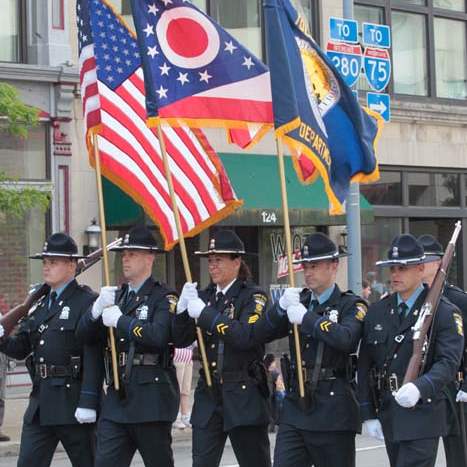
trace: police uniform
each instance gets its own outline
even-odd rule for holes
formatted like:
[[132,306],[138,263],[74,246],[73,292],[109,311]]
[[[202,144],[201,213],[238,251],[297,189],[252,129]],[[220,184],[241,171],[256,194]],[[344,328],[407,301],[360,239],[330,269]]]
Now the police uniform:
[[[355,466],[355,435],[360,429],[358,405],[353,383],[351,355],[357,348],[367,307],[363,299],[350,292],[342,292],[334,283],[321,297],[315,297],[311,290],[304,288],[300,295],[300,301],[307,310],[300,327],[300,341],[306,393],[304,400],[300,400],[296,371],[297,363],[293,330],[285,311],[277,304],[270,308],[255,326],[255,337],[261,341],[269,341],[288,336],[291,355],[291,363],[283,358],[281,362],[283,377],[287,392],[280,417],[274,456],[274,466],[280,467],[317,466]],[[333,242],[325,234],[317,233],[306,238],[300,259],[294,262],[334,260],[341,256]]]
[[[446,388],[446,392],[448,403],[447,417],[448,429],[447,436],[443,436],[443,441],[447,467],[465,467],[467,464],[464,453],[464,444],[467,440],[462,440],[462,434],[460,426],[460,413],[463,408],[464,422],[467,422],[467,409],[465,403],[460,406],[456,401],[456,397],[458,390],[467,392],[467,360],[466,356],[467,352],[467,342],[465,342],[464,349],[464,355],[455,380],[450,383]],[[448,300],[458,307],[461,312],[463,319],[463,323],[467,322],[467,295],[464,291],[457,287],[446,283],[443,293]],[[422,235],[418,239],[424,248],[426,258],[424,262],[433,261],[439,261],[444,254],[441,244],[432,235]]]
[[[178,296],[164,285],[149,277],[138,290],[132,292],[126,283],[116,294],[116,303],[123,314],[118,320],[115,336],[120,382],[120,391],[116,391],[113,384],[110,350],[106,349],[106,372],[109,386],[103,399],[101,415],[98,422],[97,437],[96,467],[120,467],[129,466],[136,450],[140,452],[146,467],[173,466],[173,455],[171,445],[171,426],[177,415],[179,404],[179,390],[172,358],[173,354],[171,343],[171,317],[177,303]],[[150,231],[144,227],[135,227],[125,236],[123,244],[111,249],[117,251],[136,249],[157,252],[164,252],[159,249]],[[83,317],[79,327],[78,334],[88,341],[106,343],[108,332],[101,319],[94,320],[90,309]]]
[[[413,352],[413,329],[429,289],[421,285],[404,303],[398,293],[392,294],[370,306],[364,325],[364,331],[358,364],[359,397],[361,406],[361,414],[364,421],[378,418],[381,423],[391,467],[409,466],[432,467],[435,461],[439,437],[446,435],[446,401],[443,390],[453,379],[459,365],[463,347],[462,321],[458,319],[459,310],[442,296],[432,326],[430,342],[423,374],[413,382],[421,396],[418,402],[412,409],[401,406],[396,399]],[[395,238],[388,254],[388,259],[377,263],[382,266],[422,264],[425,258],[422,246],[413,236],[406,234]]]
[[[23,467],[45,467],[50,465],[58,442],[62,443],[74,467],[88,467],[93,464],[93,441],[94,423],[79,424],[74,414],[78,407],[88,409],[97,410],[101,390],[100,383],[98,358],[99,350],[96,346],[85,345],[74,336],[79,320],[95,299],[96,295],[88,287],[79,285],[72,279],[55,299],[56,291],[51,290],[34,304],[14,335],[3,338],[0,343],[0,351],[15,359],[21,360],[27,357],[26,362],[33,384],[28,407],[24,416],[18,466]],[[51,236],[45,244],[42,252],[30,258],[39,259],[50,257],[58,257],[79,258],[75,242],[67,235],[59,233]]]
[[[197,323],[202,330],[213,384],[212,389],[208,388],[202,369],[195,393],[191,419],[193,430],[193,467],[210,467],[219,465],[227,436],[230,438],[234,452],[241,467],[267,467],[271,465],[267,426],[269,422],[268,392],[266,372],[262,362],[264,355],[264,345],[253,342],[252,327],[262,314],[267,304],[267,296],[250,281],[237,278],[222,296],[217,295],[217,286],[212,284],[198,294],[206,305],[201,313]],[[233,231],[218,231],[210,241],[208,251],[194,253],[203,256],[214,254],[233,254],[239,256],[245,254],[243,243]],[[177,347],[186,347],[196,340],[195,322],[186,311],[176,315],[174,322],[174,341]]]

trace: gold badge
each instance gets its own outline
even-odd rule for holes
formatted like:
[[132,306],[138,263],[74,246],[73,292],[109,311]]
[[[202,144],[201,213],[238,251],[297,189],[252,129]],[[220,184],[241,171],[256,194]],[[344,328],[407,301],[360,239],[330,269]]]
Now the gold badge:
[[460,336],[462,336],[464,335],[463,330],[463,322],[462,317],[461,315],[457,313],[453,313],[453,317],[456,324],[457,332]]
[[267,297],[265,295],[261,294],[254,294],[253,297],[256,304],[255,307],[255,312],[259,315],[261,315],[267,301]]
[[361,302],[356,305],[357,311],[355,315],[355,318],[359,321],[363,322],[365,318],[367,311],[367,307],[363,302],[362,304]]
[[174,313],[176,312],[176,309],[178,301],[178,297],[175,295],[169,294],[171,295],[167,295],[166,297],[169,302],[169,312],[173,314]]

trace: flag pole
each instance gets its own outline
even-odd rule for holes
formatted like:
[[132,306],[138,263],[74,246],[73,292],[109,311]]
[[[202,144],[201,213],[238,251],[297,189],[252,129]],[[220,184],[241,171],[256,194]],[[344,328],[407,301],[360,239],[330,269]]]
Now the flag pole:
[[[162,157],[166,174],[167,181],[175,220],[176,227],[178,235],[182,261],[187,281],[192,283],[192,277],[187,252],[185,240],[183,234],[178,207],[176,200],[172,176],[167,155],[164,136],[160,121],[158,121],[157,128]],[[197,339],[202,361],[207,386],[211,388],[212,384],[210,371],[208,363],[204,341],[201,329],[197,325],[196,327]]]
[[[98,146],[98,137],[96,133],[93,133],[93,146],[95,162],[96,176],[98,196],[99,215],[100,219],[102,247],[104,272],[104,282],[105,286],[110,286],[110,276],[109,269],[108,252],[106,247],[107,243],[107,238],[105,214],[104,207],[102,183],[100,156]],[[114,329],[110,326],[108,329],[111,356],[113,377],[114,387],[117,392],[120,388],[120,386],[117,363],[117,356],[115,342]]]
[[[292,244],[291,235],[287,193],[285,175],[285,170],[283,148],[281,140],[276,135],[276,141],[277,149],[279,174],[281,189],[284,224],[289,275],[289,282],[291,287],[295,287],[295,280],[292,257]],[[293,324],[293,328],[295,348],[297,368],[297,375],[299,387],[299,394],[300,398],[304,398],[305,394],[302,365],[302,359],[300,341],[299,330],[297,324]]]

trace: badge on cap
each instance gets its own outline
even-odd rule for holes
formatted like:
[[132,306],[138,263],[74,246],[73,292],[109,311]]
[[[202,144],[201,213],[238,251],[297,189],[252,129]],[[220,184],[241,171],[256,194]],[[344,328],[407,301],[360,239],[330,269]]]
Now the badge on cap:
[[209,249],[215,249],[215,240],[213,237],[210,241]]
[[138,319],[143,320],[147,320],[148,316],[148,306],[145,304],[137,308],[136,312]]
[[399,256],[398,248],[399,247],[395,246],[392,249],[392,257],[394,258],[398,258]]
[[63,307],[60,314],[59,319],[64,320],[68,319],[69,317],[70,308],[68,306],[64,306],[66,307]]
[[305,245],[303,249],[304,255],[305,257],[309,256],[309,250],[307,245]]
[[125,234],[123,243],[125,244],[129,244],[130,235],[129,234]]
[[49,242],[44,242],[43,251],[44,252],[46,252],[47,251],[48,243]]

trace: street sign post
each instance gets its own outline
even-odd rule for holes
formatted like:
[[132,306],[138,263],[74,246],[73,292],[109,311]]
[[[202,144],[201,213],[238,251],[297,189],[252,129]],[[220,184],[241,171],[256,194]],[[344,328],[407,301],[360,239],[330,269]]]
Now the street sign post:
[[330,19],[330,39],[334,41],[343,42],[358,43],[358,22],[354,20],[332,17]]
[[388,122],[391,120],[390,99],[390,94],[367,92],[367,107],[372,110],[380,114],[385,121]]
[[370,23],[362,23],[363,37],[363,44],[366,46],[382,48],[391,48],[391,34],[390,27],[386,25],[382,25]]
[[356,44],[350,44],[331,42],[331,41],[327,43],[326,51],[327,55],[339,71],[345,82],[350,88],[358,81],[362,66],[362,53],[360,45]]
[[388,50],[370,47],[367,47],[364,52],[363,65],[365,73],[369,86],[375,91],[380,92],[384,90],[389,83],[391,75],[391,65],[390,56]]

